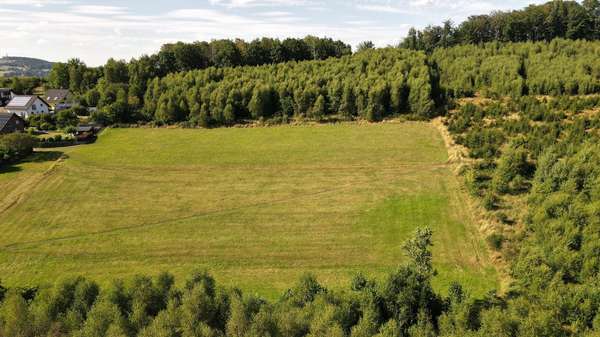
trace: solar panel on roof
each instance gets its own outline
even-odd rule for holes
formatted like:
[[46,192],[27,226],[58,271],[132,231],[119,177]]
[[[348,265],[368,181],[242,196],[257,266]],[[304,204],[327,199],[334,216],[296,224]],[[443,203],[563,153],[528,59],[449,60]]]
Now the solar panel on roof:
[[26,106],[30,99],[30,97],[14,97],[8,105],[9,106]]

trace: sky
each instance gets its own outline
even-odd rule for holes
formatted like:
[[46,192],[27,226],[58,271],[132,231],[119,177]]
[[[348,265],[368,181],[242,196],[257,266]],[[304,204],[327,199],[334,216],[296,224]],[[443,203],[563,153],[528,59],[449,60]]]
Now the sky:
[[225,38],[242,38],[248,40],[263,36],[279,38],[313,35],[340,39],[354,46],[365,40],[373,41],[378,47],[398,43],[406,34],[410,27],[422,28],[430,24],[440,24],[443,20],[450,19],[457,23],[474,14],[484,14],[494,10],[519,9],[531,3],[542,3],[542,0],[299,0],[122,0],[0,0],[0,30],[2,34],[0,45],[0,56],[23,56],[39,58],[51,61],[64,61],[76,57],[93,67],[105,63],[108,58],[126,59],[156,52],[163,43],[179,41],[189,42]]

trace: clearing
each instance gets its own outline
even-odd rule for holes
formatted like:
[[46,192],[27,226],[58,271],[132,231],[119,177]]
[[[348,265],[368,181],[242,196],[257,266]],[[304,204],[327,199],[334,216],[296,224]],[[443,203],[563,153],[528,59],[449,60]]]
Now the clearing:
[[356,271],[379,277],[403,262],[402,243],[418,226],[430,226],[434,231],[434,263],[439,273],[434,286],[444,290],[455,279],[476,295],[498,287],[496,271],[491,264],[486,247],[469,213],[465,196],[447,163],[448,156],[441,135],[430,123],[392,123],[371,125],[347,124],[312,126],[286,126],[267,128],[238,128],[206,130],[162,129],[107,129],[95,144],[65,149],[60,161],[56,152],[37,154],[34,160],[0,170],[0,191],[8,191],[0,200],[0,275],[6,285],[39,284],[70,276],[82,274],[103,283],[116,277],[126,278],[136,273],[153,275],[163,271],[173,272],[181,281],[192,269],[206,268],[221,282],[272,298],[291,286],[303,272],[312,272],[326,285],[333,288],[346,284]]

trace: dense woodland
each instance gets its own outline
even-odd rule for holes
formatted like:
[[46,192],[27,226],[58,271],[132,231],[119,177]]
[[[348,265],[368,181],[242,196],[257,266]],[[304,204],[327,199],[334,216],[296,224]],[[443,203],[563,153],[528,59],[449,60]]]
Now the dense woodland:
[[[311,36],[301,39],[290,38],[282,40],[269,38],[258,39],[248,42],[240,39],[232,40],[214,40],[210,42],[176,43],[163,45],[158,53],[144,56],[129,61],[109,59],[103,67],[88,67],[78,59],[72,59],[65,63],[55,63],[49,75],[48,86],[55,88],[70,89],[73,93],[82,95],[83,99],[91,97],[90,107],[99,103],[94,99],[98,91],[103,92],[113,85],[117,85],[126,91],[128,96],[142,99],[148,82],[157,77],[163,77],[172,73],[215,67],[255,66],[293,61],[322,60],[332,57],[339,57],[351,54],[351,47],[341,41]],[[94,92],[88,92],[95,88]]]
[[600,89],[600,43],[580,40],[576,41],[557,39],[551,42],[507,43],[492,42],[478,46],[468,45],[436,50],[431,55],[401,48],[367,49],[351,55],[319,61],[291,62],[270,65],[216,68],[175,73],[148,81],[147,89],[142,96],[129,96],[127,84],[102,82],[87,94],[87,102],[99,106],[99,112],[93,117],[107,124],[146,122],[161,124],[183,123],[190,126],[212,126],[227,125],[254,120],[272,120],[283,122],[293,119],[325,120],[364,119],[371,121],[402,114],[424,119],[442,113],[453,99],[472,96],[477,93],[486,97],[518,97],[530,95],[584,95],[597,93]]
[[446,21],[440,26],[429,26],[422,30],[411,29],[400,45],[406,48],[426,51],[430,52],[439,47],[443,48],[463,44],[477,44],[495,41],[506,42],[550,41],[557,38],[596,40],[600,39],[600,3],[596,0],[584,0],[580,2],[559,0],[540,5],[531,5],[521,10],[505,11],[497,11],[487,15],[473,15],[456,27],[452,21]]
[[[62,84],[80,95],[82,103],[100,108],[93,118],[106,123],[148,123],[193,126],[219,126],[263,119],[283,123],[292,119],[324,121],[363,119],[374,121],[398,115],[424,119],[441,115],[456,143],[465,147],[470,157],[461,170],[468,191],[485,207],[494,231],[487,237],[491,248],[500,252],[506,264],[510,285],[502,294],[492,291],[483,298],[472,298],[458,283],[438,294],[429,285],[433,275],[430,230],[420,230],[404,246],[409,263],[379,281],[358,274],[346,289],[326,289],[308,274],[274,303],[220,286],[205,272],[195,273],[178,288],[168,273],[152,278],[142,276],[104,288],[84,278],[65,281],[50,287],[1,289],[3,299],[0,309],[0,335],[8,337],[63,336],[487,336],[600,336],[600,75],[600,42],[564,38],[598,39],[598,5],[593,0],[581,3],[556,1],[522,10],[471,18],[451,32],[452,41],[427,46],[420,41],[431,27],[417,34],[417,44],[397,48],[373,49],[367,44],[353,55],[341,44],[324,39],[330,46],[338,45],[337,53],[316,56],[314,48],[299,59],[274,59],[272,49],[269,57],[250,62],[245,55],[235,63],[221,63],[209,58],[193,66],[175,62],[177,69],[156,73],[158,63],[135,60],[129,63],[111,60],[102,68],[89,69],[78,62],[69,62],[62,71],[54,70],[50,83],[62,72]],[[483,32],[478,41],[466,33],[470,29]],[[161,60],[160,53],[147,59]],[[571,35],[584,30],[584,36]]]
[[501,321],[513,331],[510,335],[523,335],[529,323],[522,319],[521,313],[535,314],[539,330],[535,335],[549,336],[592,335],[591,329],[600,329],[600,276],[600,220],[598,207],[600,199],[599,161],[600,95],[587,96],[523,97],[464,103],[451,112],[447,120],[448,127],[457,142],[467,147],[474,163],[466,167],[463,172],[468,189],[495,218],[495,232],[488,237],[493,249],[499,250],[510,264],[510,275],[514,281],[506,298],[510,299],[501,314]]

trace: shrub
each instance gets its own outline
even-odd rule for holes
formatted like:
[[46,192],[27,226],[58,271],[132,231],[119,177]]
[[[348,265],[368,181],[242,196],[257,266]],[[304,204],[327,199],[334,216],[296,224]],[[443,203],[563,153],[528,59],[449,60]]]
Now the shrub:
[[532,170],[528,160],[528,154],[526,150],[520,147],[515,147],[511,146],[500,158],[492,180],[492,186],[495,192],[500,193],[511,193],[521,191],[525,185],[525,178],[523,177],[530,175]]
[[35,138],[28,134],[20,133],[11,134],[0,136],[0,163],[11,162],[25,157],[31,154],[36,143]]
[[502,234],[494,233],[487,237],[487,241],[490,246],[495,250],[498,251],[502,249],[503,244],[505,240],[505,238]]
[[494,193],[490,192],[488,192],[484,197],[482,203],[483,201],[483,207],[487,210],[489,211],[494,210],[497,208],[498,199]]

